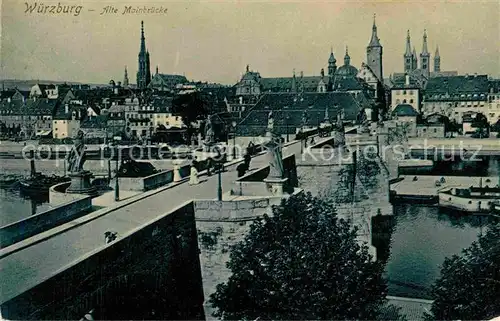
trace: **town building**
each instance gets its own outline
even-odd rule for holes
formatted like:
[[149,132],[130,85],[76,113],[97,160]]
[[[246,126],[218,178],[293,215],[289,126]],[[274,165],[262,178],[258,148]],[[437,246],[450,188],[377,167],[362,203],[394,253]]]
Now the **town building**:
[[500,121],[500,79],[490,79],[489,82],[488,101],[487,108],[484,112],[484,114],[487,118],[489,123],[493,125]]
[[179,84],[180,85],[186,84],[189,82],[185,76],[181,75],[166,74],[162,74],[158,72],[158,66],[156,72],[148,86],[148,88],[157,91],[161,91],[174,92]]
[[407,104],[411,106],[415,110],[419,112],[421,109],[420,102],[421,104],[421,90],[419,86],[411,83],[409,75],[406,75],[406,80],[404,84],[400,85],[393,86],[391,89],[391,101],[390,110],[393,112],[397,105],[403,104]]

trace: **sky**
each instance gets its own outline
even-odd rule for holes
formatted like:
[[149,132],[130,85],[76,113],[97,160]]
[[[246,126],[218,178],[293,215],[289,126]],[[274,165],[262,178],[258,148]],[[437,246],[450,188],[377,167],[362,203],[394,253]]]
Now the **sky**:
[[[122,81],[126,65],[131,83],[136,83],[137,59],[140,43],[140,22],[144,19],[146,44],[151,56],[151,73],[158,64],[160,73],[184,74],[188,79],[233,84],[237,82],[248,65],[264,77],[290,77],[294,69],[307,75],[319,75],[321,68],[327,69],[327,61],[332,47],[338,66],[342,65],[347,45],[352,65],[359,67],[366,58],[366,47],[370,39],[374,13],[383,50],[383,66],[385,79],[393,72],[402,72],[407,29],[411,34],[412,43],[419,55],[422,47],[422,35],[426,28],[431,59],[438,44],[441,57],[441,70],[455,70],[462,74],[485,74],[500,78],[500,1],[425,1],[386,0],[372,1],[270,1],[219,1],[81,0],[40,1],[2,0],[1,4],[0,79],[41,79],[73,81],[93,83],[108,83],[110,79]],[[80,14],[25,13],[27,6],[39,5],[82,5]],[[122,14],[125,6],[167,8],[166,13]],[[118,14],[100,14],[108,4],[118,9]]]

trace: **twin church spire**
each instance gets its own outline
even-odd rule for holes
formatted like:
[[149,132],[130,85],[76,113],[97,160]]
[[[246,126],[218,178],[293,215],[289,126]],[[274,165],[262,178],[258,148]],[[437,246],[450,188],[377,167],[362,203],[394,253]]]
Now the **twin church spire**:
[[[404,70],[406,74],[410,72],[417,69],[418,60],[416,52],[414,46],[411,52],[411,46],[410,31],[408,30],[407,32],[405,53],[404,54]],[[428,49],[427,34],[426,30],[424,30],[422,46],[422,50],[420,54],[420,69],[425,72],[428,77],[430,73],[430,57],[431,55]],[[436,52],[434,58],[434,72],[440,72],[440,61],[439,50],[436,46]]]

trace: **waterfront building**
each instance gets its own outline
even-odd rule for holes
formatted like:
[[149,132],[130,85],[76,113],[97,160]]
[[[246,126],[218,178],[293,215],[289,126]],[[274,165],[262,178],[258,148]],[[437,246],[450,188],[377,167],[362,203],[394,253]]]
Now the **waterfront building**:
[[466,75],[464,76],[438,77],[429,79],[423,96],[422,109],[423,115],[428,115],[437,112],[444,115],[460,124],[462,123],[465,112],[483,112],[487,110],[488,104],[488,93],[489,85],[487,75]]
[[488,104],[484,105],[488,108],[484,112],[484,114],[487,118],[489,123],[492,125],[500,121],[500,79],[491,79],[489,81]]
[[407,137],[417,137],[417,121],[419,114],[410,104],[398,104],[394,109],[392,113],[393,117],[398,125],[406,125],[406,131]]
[[53,117],[52,124],[53,138],[59,139],[63,139],[69,137],[71,138],[76,136],[80,128],[80,124],[86,116],[86,108],[79,105],[75,105],[65,104],[63,108],[61,105],[56,112]]

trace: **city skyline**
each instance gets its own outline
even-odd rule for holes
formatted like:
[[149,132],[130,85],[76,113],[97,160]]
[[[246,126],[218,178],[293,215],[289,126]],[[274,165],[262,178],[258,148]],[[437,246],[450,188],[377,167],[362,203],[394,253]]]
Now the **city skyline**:
[[[405,1],[395,3],[375,2],[249,3],[217,3],[211,2],[167,4],[168,12],[164,14],[121,15],[123,5],[118,2],[68,1],[64,3],[82,4],[83,9],[80,15],[40,15],[25,13],[26,5],[18,1],[6,0],[1,8],[2,22],[1,64],[3,79],[39,79],[62,80],[95,83],[106,83],[111,79],[122,81],[125,65],[134,84],[140,43],[140,21],[144,20],[146,44],[151,56],[151,74],[158,64],[160,73],[185,74],[188,79],[233,84],[239,80],[247,65],[265,77],[290,77],[293,69],[306,75],[319,75],[321,68],[327,69],[327,60],[332,47],[339,66],[343,64],[345,49],[348,45],[351,64],[359,68],[362,62],[366,62],[366,47],[370,39],[374,13],[376,17],[379,38],[384,50],[383,60],[384,78],[395,72],[402,72],[407,30],[410,30],[412,44],[419,55],[422,48],[422,35],[426,28],[431,61],[438,45],[441,57],[441,70],[457,70],[459,74],[476,73],[499,77],[500,73],[498,42],[492,40],[500,34],[500,25],[496,19],[500,3],[489,1],[476,4],[437,1],[432,3],[420,3]],[[107,5],[115,6],[120,11],[117,15],[98,14]],[[166,6],[156,1],[136,1],[127,5]],[[479,23],[464,24],[462,19],[473,15]]]

